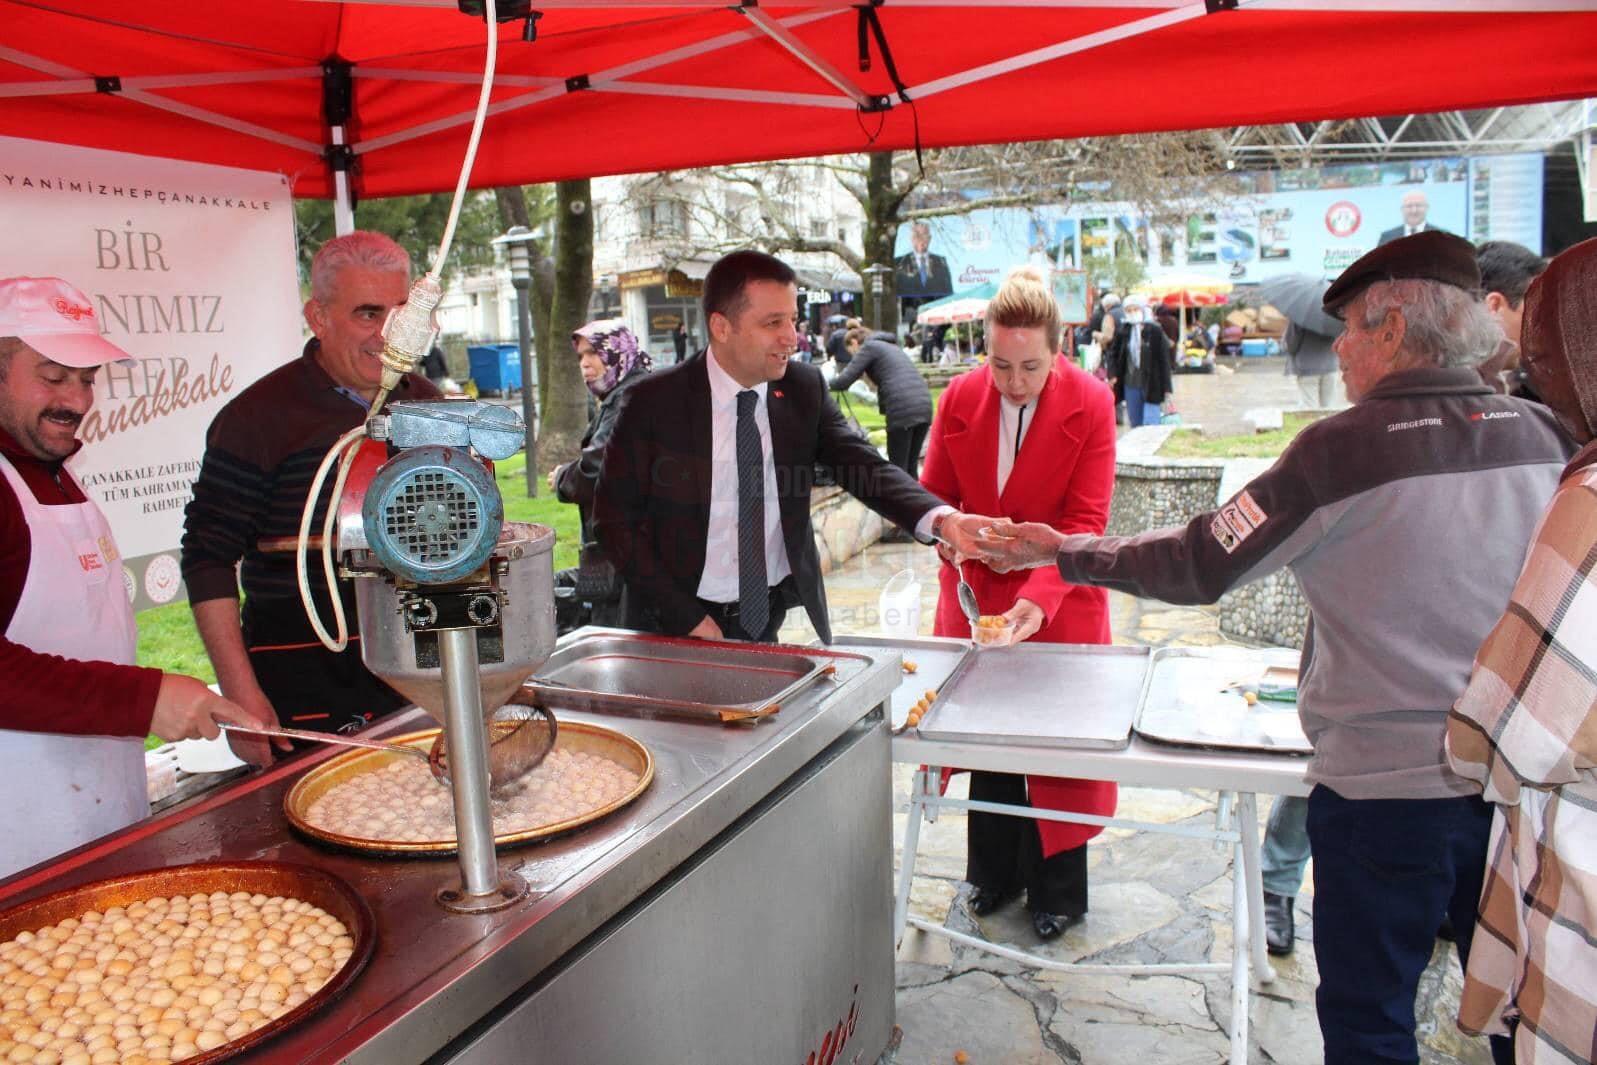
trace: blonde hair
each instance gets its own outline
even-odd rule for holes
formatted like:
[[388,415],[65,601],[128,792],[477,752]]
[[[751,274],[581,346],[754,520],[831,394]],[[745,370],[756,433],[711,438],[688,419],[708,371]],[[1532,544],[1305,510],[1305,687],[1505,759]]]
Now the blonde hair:
[[1011,328],[1043,328],[1050,354],[1059,352],[1062,338],[1061,314],[1045,274],[1040,268],[1028,265],[1015,268],[1010,272],[989,304],[986,313],[986,326],[989,332],[996,326]]
[[848,329],[845,338],[845,343],[849,345],[859,346],[864,344],[871,335],[870,331],[860,326],[853,326]]

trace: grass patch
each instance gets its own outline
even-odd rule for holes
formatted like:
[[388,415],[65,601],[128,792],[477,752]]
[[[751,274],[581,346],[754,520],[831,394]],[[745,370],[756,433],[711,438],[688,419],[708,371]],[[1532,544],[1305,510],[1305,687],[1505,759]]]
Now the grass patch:
[[208,684],[215,682],[215,674],[195,626],[188,602],[179,602],[142,611],[135,616],[138,630],[137,661],[139,665],[196,677]]
[[[847,407],[841,397],[847,393],[839,393],[837,401],[846,418],[852,408],[852,414],[867,431],[871,443],[879,448],[886,446],[886,417],[878,410],[876,402],[848,394]],[[933,386],[932,393],[934,412],[947,385]]]
[[580,520],[578,508],[573,504],[560,503],[547,484],[547,468],[539,473],[539,494],[536,499],[528,498],[525,477],[526,461],[525,451],[495,464],[496,479],[503,498],[507,520],[543,524],[554,529],[556,536],[553,564],[556,570],[577,566],[580,546]]
[[1282,429],[1256,433],[1206,438],[1197,430],[1181,430],[1171,434],[1158,451],[1160,457],[1221,459],[1234,458],[1272,458],[1278,456],[1303,428],[1321,417],[1312,413],[1285,413]]

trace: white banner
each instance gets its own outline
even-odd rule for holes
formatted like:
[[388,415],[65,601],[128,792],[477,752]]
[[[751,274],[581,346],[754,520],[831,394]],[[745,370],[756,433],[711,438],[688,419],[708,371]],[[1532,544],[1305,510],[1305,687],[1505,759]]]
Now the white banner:
[[303,338],[291,195],[283,175],[0,137],[0,276],[59,276],[88,294],[105,337],[137,358],[135,366],[106,366],[98,374],[95,405],[78,431],[85,444],[71,468],[106,514],[128,567],[130,597],[138,608],[175,601],[182,592],[177,560],[184,513],[204,450],[206,430],[219,409],[257,378],[298,355]]

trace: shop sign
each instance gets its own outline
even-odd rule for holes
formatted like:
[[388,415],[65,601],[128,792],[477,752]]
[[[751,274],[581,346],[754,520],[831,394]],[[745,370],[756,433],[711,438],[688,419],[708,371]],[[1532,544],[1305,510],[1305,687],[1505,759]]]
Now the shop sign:
[[667,280],[667,272],[663,269],[656,268],[619,273],[617,277],[617,284],[620,289],[625,290],[648,287],[664,284]]
[[833,297],[830,291],[822,289],[807,289],[801,290],[800,294],[808,304],[828,304],[832,302]]
[[678,325],[682,323],[682,319],[679,315],[671,313],[663,313],[650,316],[650,333],[667,333],[673,331]]
[[677,271],[672,271],[665,277],[665,292],[667,297],[674,298],[697,298],[702,296],[703,288],[702,281],[692,279]]

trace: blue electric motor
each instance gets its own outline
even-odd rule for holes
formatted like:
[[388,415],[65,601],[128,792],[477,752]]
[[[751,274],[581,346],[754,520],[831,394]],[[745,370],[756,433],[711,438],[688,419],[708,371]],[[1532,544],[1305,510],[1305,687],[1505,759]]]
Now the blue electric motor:
[[368,433],[401,449],[374,474],[361,504],[365,539],[374,556],[390,573],[422,585],[442,585],[462,581],[481,569],[491,557],[504,522],[503,501],[492,474],[473,453],[474,449],[495,460],[518,451],[525,433],[516,413],[493,405],[454,401],[437,403],[395,404],[385,413],[385,424],[369,426]]

